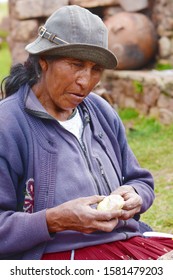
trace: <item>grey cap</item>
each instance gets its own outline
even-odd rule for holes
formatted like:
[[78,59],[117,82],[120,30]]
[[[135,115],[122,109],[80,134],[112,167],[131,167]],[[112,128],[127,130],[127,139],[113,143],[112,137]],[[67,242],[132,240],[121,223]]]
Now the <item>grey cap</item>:
[[117,59],[113,53],[108,49],[108,31],[106,27],[101,18],[86,9],[76,5],[69,5],[58,9],[49,17],[45,23],[45,25],[40,27],[38,32],[38,36],[36,40],[29,44],[25,48],[29,53],[38,55],[42,54],[47,55],[56,55],[66,57],[70,57],[79,59],[84,60],[89,60],[94,62],[102,66],[106,69],[115,69],[117,64]]

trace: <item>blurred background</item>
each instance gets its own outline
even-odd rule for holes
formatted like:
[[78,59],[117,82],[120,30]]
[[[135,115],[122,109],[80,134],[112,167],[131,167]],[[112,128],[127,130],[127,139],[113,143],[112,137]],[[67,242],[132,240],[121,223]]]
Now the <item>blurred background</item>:
[[163,123],[168,124],[173,122],[173,16],[173,0],[52,0],[48,1],[44,0],[10,0],[6,1],[0,0],[0,81],[9,73],[9,69],[12,64],[18,63],[22,63],[27,59],[27,54],[24,49],[29,42],[33,41],[37,34],[39,27],[54,10],[66,5],[76,4],[88,9],[102,18],[108,28],[109,34],[109,47],[116,55],[118,59],[117,71],[105,71],[101,82],[96,89],[97,93],[101,95],[106,99],[116,108],[131,108],[136,109],[142,114],[154,117]]
[[173,233],[173,0],[48,0],[10,0],[6,1],[0,0],[0,83],[9,73],[11,65],[18,63],[22,63],[27,59],[27,54],[24,49],[26,45],[34,39],[37,35],[38,28],[54,10],[65,5],[79,5],[88,9],[102,18],[108,28],[109,34],[109,47],[115,54],[119,61],[117,69],[114,71],[108,70],[104,71],[101,81],[94,91],[107,100],[119,113],[125,126],[129,143],[142,166],[149,169],[154,176],[156,197],[154,205],[142,217],[143,220],[150,223],[154,230]]
[[0,82],[9,72],[9,70],[12,62],[11,55],[9,47],[8,42],[7,42],[10,30],[9,16],[8,5],[8,1],[2,0],[0,0]]

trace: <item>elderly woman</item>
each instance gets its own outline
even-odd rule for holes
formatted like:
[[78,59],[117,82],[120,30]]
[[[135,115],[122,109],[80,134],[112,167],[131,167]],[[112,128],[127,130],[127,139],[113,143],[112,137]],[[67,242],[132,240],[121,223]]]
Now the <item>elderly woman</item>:
[[[4,86],[6,97],[0,104],[0,249],[0,259],[146,259],[150,258],[154,259],[173,248],[173,244],[167,240],[167,246],[162,242],[157,242],[152,238],[142,238],[142,232],[147,231],[149,227],[140,221],[140,214],[144,212],[150,207],[154,200],[153,181],[151,174],[146,170],[141,168],[127,143],[124,128],[117,114],[105,100],[91,92],[99,81],[104,69],[115,69],[117,62],[116,57],[107,49],[107,29],[99,17],[78,6],[66,6],[55,11],[39,30],[37,39],[25,48],[30,54],[24,65],[19,64],[13,66]],[[121,210],[103,211],[97,209],[97,204],[110,194],[120,194],[124,200],[124,205]]]

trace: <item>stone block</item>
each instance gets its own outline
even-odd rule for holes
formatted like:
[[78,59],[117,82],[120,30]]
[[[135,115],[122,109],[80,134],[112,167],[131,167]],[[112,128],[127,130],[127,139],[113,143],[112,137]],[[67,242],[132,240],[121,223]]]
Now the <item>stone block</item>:
[[[173,97],[173,80],[167,80],[169,81],[165,81],[164,85],[163,90],[167,95]],[[173,79],[173,75],[172,76],[171,74],[170,79]]]
[[160,90],[157,86],[153,85],[148,86],[144,87],[143,94],[143,101],[147,106],[151,107],[156,105],[160,95]]
[[11,23],[13,27],[11,33],[11,35],[12,39],[16,41],[27,42],[31,40],[31,38],[33,38],[37,36],[38,28],[38,21],[36,20],[26,20],[22,21],[16,20],[12,20]]
[[44,0],[36,0],[38,1],[32,0],[20,0],[13,2],[13,9],[11,9],[13,17],[14,17],[21,20],[24,19],[31,19],[36,18],[47,17],[53,12],[57,9],[65,5],[68,5],[68,0],[48,0],[50,1]]
[[141,10],[148,7],[148,0],[111,0],[70,0],[70,2],[68,3],[78,5],[85,7],[92,8],[90,7],[107,6],[112,6],[119,5],[126,11],[132,12]]
[[170,106],[170,100],[173,99],[168,96],[163,94],[161,94],[158,100],[157,104],[158,108],[164,108],[168,109]]
[[68,2],[72,5],[77,5],[88,8],[96,7],[101,6],[109,6],[119,4],[119,1],[117,0],[71,0]]
[[136,108],[139,113],[140,111],[140,114],[145,115],[147,115],[149,111],[149,106],[148,108],[147,104],[143,103],[136,103]]
[[135,100],[131,97],[126,96],[125,100],[124,101],[124,106],[127,108],[131,108],[136,109],[136,104]]
[[158,108],[168,108],[169,104],[169,97],[165,95],[162,94],[159,99],[157,104]]
[[164,125],[168,125],[172,123],[173,123],[173,113],[169,110],[165,108],[160,108],[159,111],[159,115],[161,123],[166,124]]
[[24,63],[22,62],[26,61],[27,57],[28,57],[28,53],[25,50],[26,43],[20,42],[15,42],[11,47],[11,52],[13,64],[20,63]]
[[149,112],[149,116],[158,120],[159,118],[159,108],[157,107],[154,107],[150,108]]
[[159,55],[161,58],[165,58],[169,56],[171,53],[171,42],[168,37],[161,37],[159,40],[158,44],[159,46]]

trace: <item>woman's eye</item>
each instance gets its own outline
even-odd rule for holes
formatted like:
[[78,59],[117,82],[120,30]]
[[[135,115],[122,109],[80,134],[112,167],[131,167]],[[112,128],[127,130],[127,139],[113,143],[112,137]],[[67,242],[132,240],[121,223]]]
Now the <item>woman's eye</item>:
[[83,67],[83,64],[79,62],[76,62],[72,64],[76,67],[80,67],[78,68]]
[[93,68],[94,71],[98,72],[102,72],[103,70],[103,68],[101,66],[97,65],[96,64]]

